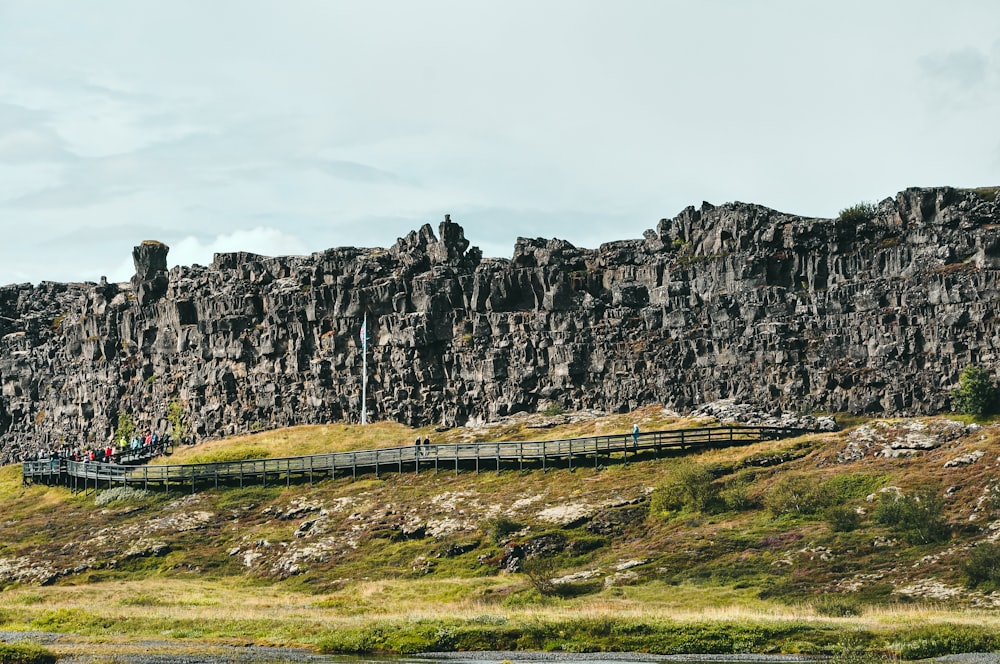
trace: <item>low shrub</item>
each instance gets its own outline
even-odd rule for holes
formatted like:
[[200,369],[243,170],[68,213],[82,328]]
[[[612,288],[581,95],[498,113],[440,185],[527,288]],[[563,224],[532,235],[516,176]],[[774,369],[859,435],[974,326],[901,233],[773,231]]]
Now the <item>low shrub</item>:
[[823,594],[813,600],[812,605],[817,614],[825,616],[836,617],[847,617],[860,615],[863,611],[863,605],[857,598],[850,595],[838,594]]
[[565,410],[562,405],[556,402],[554,402],[546,406],[542,411],[543,416],[552,417],[564,414]]
[[873,219],[876,213],[876,208],[872,203],[866,202],[862,202],[843,209],[839,212],[838,218],[842,221],[850,223],[862,223]]
[[557,567],[553,558],[535,555],[525,559],[522,563],[521,570],[523,572],[537,592],[544,596],[552,596],[557,594],[558,585],[553,581]]
[[961,567],[967,587],[972,588],[980,587],[990,590],[994,590],[1000,587],[1000,544],[989,542],[983,542],[974,547],[966,560],[962,563]]
[[764,500],[765,507],[775,516],[792,515],[814,515],[834,502],[829,487],[816,483],[814,479],[806,476],[790,476],[781,479],[773,485]]
[[836,646],[827,664],[879,664],[892,661],[894,659],[889,653],[873,649],[871,638],[863,638],[859,635],[851,635],[841,640]]
[[500,544],[504,543],[514,534],[522,530],[524,526],[521,524],[505,517],[498,517],[487,521],[487,532],[491,540],[495,543]]
[[735,511],[741,511],[748,510],[756,506],[756,502],[751,496],[750,492],[751,482],[746,478],[741,477],[731,480],[720,493],[720,497],[727,509]]
[[0,642],[0,664],[54,664],[57,660],[56,655],[50,651],[40,646],[34,644],[6,643]]
[[654,490],[650,499],[650,512],[655,515],[683,509],[694,512],[702,512],[707,511],[719,502],[719,489],[713,482],[713,475],[707,467],[690,461],[681,461],[672,468],[664,482]]
[[850,532],[856,530],[861,524],[861,517],[857,510],[847,505],[834,505],[825,510],[824,517],[833,532]]
[[950,531],[945,520],[943,500],[930,490],[925,490],[910,495],[888,492],[881,494],[873,514],[874,521],[899,533],[911,544],[924,544],[946,541],[950,536]]
[[100,506],[104,506],[116,502],[121,502],[132,503],[139,502],[152,494],[148,491],[127,486],[120,486],[98,492],[95,497],[95,505]]

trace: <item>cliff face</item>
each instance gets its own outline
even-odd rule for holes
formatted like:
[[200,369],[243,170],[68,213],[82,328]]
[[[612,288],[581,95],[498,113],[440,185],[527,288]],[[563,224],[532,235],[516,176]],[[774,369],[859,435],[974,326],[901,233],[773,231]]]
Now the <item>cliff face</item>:
[[146,241],[132,252],[137,271],[130,284],[30,284],[0,287],[0,458],[7,462],[42,446],[102,444],[112,439],[121,412],[143,429],[168,430],[168,412],[185,422],[194,440],[281,426],[359,418],[361,387],[360,325],[367,313],[369,336],[368,412],[371,418],[447,425],[537,408],[553,401],[565,407],[624,411],[652,402],[686,410],[706,401],[731,397],[785,409],[921,414],[945,409],[959,373],[970,362],[1000,369],[997,315],[1000,260],[1000,209],[995,190],[907,189],[859,219],[807,219],[741,203],[687,209],[636,240],[609,243],[590,251],[560,240],[518,239],[512,259],[484,259],[457,224],[443,221],[436,236],[428,224],[386,249],[336,248],[304,257],[269,258],[245,253],[217,254],[212,265],[166,268],[167,246]]

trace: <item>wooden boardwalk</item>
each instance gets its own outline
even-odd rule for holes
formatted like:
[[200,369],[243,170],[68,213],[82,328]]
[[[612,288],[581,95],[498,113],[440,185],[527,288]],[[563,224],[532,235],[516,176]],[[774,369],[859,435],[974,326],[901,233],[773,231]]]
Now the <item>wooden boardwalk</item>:
[[195,491],[224,486],[291,484],[293,480],[313,482],[321,479],[372,473],[377,477],[384,472],[413,472],[470,469],[478,473],[485,468],[499,471],[505,467],[523,469],[527,466],[546,470],[551,467],[577,468],[590,465],[596,469],[607,463],[627,463],[634,459],[692,450],[740,445],[801,435],[810,432],[802,429],[759,426],[733,426],[689,429],[641,433],[634,444],[631,434],[526,442],[454,443],[396,447],[302,456],[214,463],[162,465],[129,465],[91,462],[87,463],[61,459],[26,461],[22,463],[23,484],[64,485],[76,491],[98,490],[121,486],[149,489]]

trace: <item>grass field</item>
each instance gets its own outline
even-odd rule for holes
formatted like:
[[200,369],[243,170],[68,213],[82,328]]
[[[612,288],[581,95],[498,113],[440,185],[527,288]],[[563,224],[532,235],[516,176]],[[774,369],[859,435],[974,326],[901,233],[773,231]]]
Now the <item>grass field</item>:
[[[837,654],[845,645],[910,658],[996,647],[1000,627],[990,580],[971,584],[967,567],[973,547],[990,547],[1000,507],[990,500],[1000,448],[993,424],[974,429],[936,417],[917,423],[855,421],[847,431],[607,466],[598,472],[591,468],[488,472],[388,474],[277,487],[215,490],[197,494],[74,494],[64,489],[21,485],[18,466],[0,469],[0,496],[6,507],[0,522],[0,629],[62,632],[124,644],[140,639],[167,639],[178,642],[300,645],[327,652],[357,653],[468,649],[619,650],[650,652],[771,652]],[[406,444],[419,434],[435,441],[549,439],[628,431],[634,421],[645,431],[705,424],[651,409],[605,418],[532,417],[477,429],[415,430],[391,423],[300,427],[181,448],[163,462],[172,463],[305,454]],[[942,528],[926,543],[897,524],[879,521],[879,494],[927,496],[921,506],[937,505]],[[938,446],[892,458],[881,451],[916,431],[941,436]],[[946,466],[947,462],[968,452],[983,453],[972,463]],[[864,442],[861,425],[882,436],[874,447]]]

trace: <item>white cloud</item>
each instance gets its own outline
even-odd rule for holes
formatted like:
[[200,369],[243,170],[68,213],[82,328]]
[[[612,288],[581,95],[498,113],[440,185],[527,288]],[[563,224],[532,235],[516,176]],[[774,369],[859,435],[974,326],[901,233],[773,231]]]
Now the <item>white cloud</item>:
[[195,237],[186,237],[171,247],[168,256],[168,266],[197,264],[208,265],[214,260],[214,254],[242,251],[268,256],[303,255],[312,253],[315,249],[309,247],[298,237],[274,228],[261,226],[246,230],[240,230],[232,233],[219,235],[207,243]]

